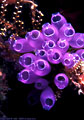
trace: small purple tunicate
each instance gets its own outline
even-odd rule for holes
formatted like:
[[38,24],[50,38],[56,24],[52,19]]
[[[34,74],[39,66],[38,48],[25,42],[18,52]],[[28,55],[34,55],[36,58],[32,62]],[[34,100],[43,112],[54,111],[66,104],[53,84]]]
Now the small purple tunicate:
[[59,64],[61,62],[62,56],[62,52],[61,54],[60,50],[56,49],[49,49],[47,52],[47,58],[50,63],[55,64]]
[[[44,40],[43,34],[38,30],[32,30],[31,32],[27,33],[26,37],[25,37],[27,40],[30,46],[34,48],[34,49],[38,49],[42,48],[42,44]],[[29,34],[29,35],[28,36],[28,34]]]
[[15,41],[12,47],[13,47],[13,51],[14,50],[17,52],[21,53],[30,52],[34,50],[28,43],[29,42],[25,39],[21,38],[21,39]]
[[72,48],[83,48],[84,46],[84,37],[82,33],[75,33],[75,34],[72,39],[69,43]]
[[66,53],[69,48],[69,42],[65,39],[59,39],[59,41],[57,43],[57,47],[64,55],[65,51]]
[[65,39],[69,41],[71,40],[75,33],[75,31],[71,24],[70,23],[66,23],[60,28],[59,33],[59,37]]
[[35,54],[37,58],[39,58],[47,60],[47,54],[45,49],[40,49],[36,51]]
[[47,40],[48,45],[48,49],[51,49],[56,47],[56,45],[54,41],[53,40],[49,40],[48,42]]
[[[28,105],[29,106],[31,107],[34,106],[38,104],[40,100],[39,99],[40,95],[40,91],[36,89],[34,89],[28,92],[27,100],[26,98]],[[24,118],[23,117],[23,119],[24,119]]]
[[48,87],[48,83],[49,83],[46,79],[40,78],[39,79],[35,81],[35,88],[39,90],[42,90]]
[[55,103],[55,98],[56,100],[55,95],[53,91],[50,87],[47,87],[41,94],[40,99],[42,106],[45,110],[49,110],[53,107]]
[[38,76],[33,73],[35,72],[28,70],[30,69],[24,69],[19,73],[18,74],[18,81],[19,81],[25,84],[31,84],[35,82],[39,77]]
[[27,53],[25,54],[21,56],[20,55],[19,62],[23,67],[27,68],[31,67],[32,63],[34,63],[35,59],[36,61],[36,56],[32,53]]
[[39,76],[44,76],[50,73],[51,69],[51,67],[49,63],[45,60],[41,59],[39,59],[35,61],[35,64],[34,73]]
[[84,62],[84,49],[79,49],[81,50],[77,50],[76,52]]
[[50,24],[46,24],[48,25],[43,25],[42,28],[42,32],[44,36],[45,40],[49,40],[52,39],[53,41],[57,41],[59,36],[58,34],[58,30],[52,25]]
[[76,53],[72,53],[74,62],[74,64],[78,63],[80,60],[80,56]]
[[56,45],[55,41],[51,40],[50,40],[43,42],[42,47],[44,49],[47,51],[48,50],[56,47]]
[[67,88],[67,86],[69,82],[69,80],[67,76],[63,73],[60,73],[56,75],[54,81],[54,82],[58,89],[64,89],[66,86]]
[[51,24],[55,26],[56,28],[60,29],[63,25],[63,24],[67,22],[64,16],[62,16],[59,12],[55,14],[52,14],[51,20]]
[[62,58],[62,64],[67,67],[70,68],[74,65],[74,60],[73,55],[69,53],[65,53],[65,54]]

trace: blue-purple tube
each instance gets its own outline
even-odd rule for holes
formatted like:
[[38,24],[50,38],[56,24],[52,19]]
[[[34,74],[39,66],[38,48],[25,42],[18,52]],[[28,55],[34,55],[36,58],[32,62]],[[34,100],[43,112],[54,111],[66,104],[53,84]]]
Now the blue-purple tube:
[[84,46],[84,37],[82,33],[75,33],[75,34],[72,39],[69,43],[71,47],[76,48],[83,48]]
[[18,81],[19,81],[25,84],[31,84],[35,82],[39,77],[38,76],[33,73],[35,72],[28,70],[30,69],[24,69],[19,73],[18,74]]
[[48,23],[47,23],[43,25],[42,28],[42,32],[44,36],[45,40],[49,40],[52,39],[53,41],[57,41],[59,36],[58,31],[54,26]]
[[30,52],[34,50],[30,45],[29,45],[27,40],[22,38],[23,39],[16,40],[13,45],[14,46],[12,46],[14,51],[21,53]]
[[74,64],[78,63],[80,60],[80,56],[76,53],[72,53],[74,61]]
[[74,59],[72,54],[68,53],[64,53],[66,54],[62,57],[62,64],[67,67],[69,68],[73,67],[74,63]]
[[81,50],[77,50],[76,52],[84,62],[84,49],[79,49]]
[[59,33],[59,37],[62,38],[63,38],[69,41],[71,40],[75,33],[75,31],[71,24],[70,23],[66,23],[60,28]]
[[42,48],[46,50],[46,52],[49,48],[50,49],[56,48],[56,44],[55,41],[51,40],[47,40],[49,41],[44,41],[42,45]]
[[47,53],[45,49],[40,49],[36,51],[35,54],[37,58],[39,58],[47,60]]
[[32,64],[32,62],[33,64],[36,59],[36,56],[32,53],[27,53],[25,54],[21,56],[20,55],[19,62],[22,66],[26,68],[30,68]]
[[30,33],[29,31],[25,37],[28,41],[29,45],[33,47],[34,49],[38,49],[42,48],[42,44],[44,40],[43,34],[38,30],[32,30]]
[[45,60],[43,59],[39,59],[35,61],[35,64],[34,73],[39,76],[44,76],[50,73],[51,69],[51,68],[50,64]]
[[48,87],[49,82],[45,79],[41,78],[37,79],[39,80],[36,80],[35,84],[35,88],[39,90],[42,90]]
[[59,64],[60,63],[62,58],[62,54],[60,50],[56,49],[49,49],[47,52],[47,58],[50,63],[55,64]]
[[54,105],[56,100],[55,99],[55,95],[53,91],[50,87],[47,87],[41,94],[40,99],[43,109],[48,110],[50,110]]
[[54,82],[58,89],[63,89],[67,87],[68,86],[69,80],[67,76],[63,73],[60,73],[56,75],[54,81]]
[[60,29],[63,25],[63,24],[67,23],[67,22],[64,16],[62,15],[58,12],[59,13],[53,14],[52,15],[51,20],[51,24],[55,26],[56,28]]
[[69,42],[65,39],[59,39],[59,41],[57,43],[57,47],[64,55],[65,51],[66,53],[69,48]]

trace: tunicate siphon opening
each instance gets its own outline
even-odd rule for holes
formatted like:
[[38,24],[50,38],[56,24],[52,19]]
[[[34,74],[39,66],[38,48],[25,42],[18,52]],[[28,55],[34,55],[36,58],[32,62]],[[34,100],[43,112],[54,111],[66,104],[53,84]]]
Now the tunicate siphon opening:
[[53,22],[57,22],[61,20],[61,16],[58,15],[53,17]]
[[22,78],[25,80],[28,80],[29,78],[29,73],[26,71],[25,70],[22,74]]
[[29,65],[33,62],[32,61],[31,57],[26,57],[25,60],[25,65]]
[[47,105],[51,106],[53,104],[53,100],[51,98],[47,98],[45,102],[46,102]]

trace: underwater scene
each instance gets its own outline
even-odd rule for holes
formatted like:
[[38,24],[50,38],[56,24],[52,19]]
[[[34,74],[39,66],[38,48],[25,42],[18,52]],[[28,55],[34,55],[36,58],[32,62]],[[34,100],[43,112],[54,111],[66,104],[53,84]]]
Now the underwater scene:
[[74,0],[66,1],[68,0],[54,0],[50,1],[46,0],[47,1],[41,0],[0,0],[0,120],[41,120],[50,119],[50,120],[70,118],[83,115],[84,99],[84,8],[82,0],[78,1]]

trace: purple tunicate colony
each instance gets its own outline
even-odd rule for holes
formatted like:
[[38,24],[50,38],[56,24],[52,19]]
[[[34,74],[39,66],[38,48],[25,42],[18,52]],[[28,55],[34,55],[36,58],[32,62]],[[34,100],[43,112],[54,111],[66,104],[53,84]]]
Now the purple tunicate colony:
[[[77,50],[77,51],[72,53],[68,52],[67,52],[70,46],[73,48],[78,48],[76,49],[83,48],[84,46],[84,34],[82,33],[75,33],[75,31],[73,27],[70,23],[67,23],[67,20],[59,13],[55,13],[57,14],[52,14],[51,21],[51,25],[50,23],[46,23],[42,26],[42,30],[41,31],[37,30],[33,30],[27,33],[25,37],[26,38],[20,38],[15,40],[15,42],[11,43],[10,41],[10,45],[11,49],[19,53],[23,53],[24,54],[20,56],[19,60],[19,64],[25,68],[19,73],[18,74],[18,80],[23,83],[26,84],[30,84],[34,83],[35,84],[35,88],[39,90],[43,90],[41,94],[40,99],[42,105],[45,110],[49,110],[54,106],[56,99],[56,97],[53,90],[49,86],[49,81],[41,77],[48,75],[51,72],[52,68],[51,69],[51,64],[57,64],[61,63],[68,68],[72,68],[80,59],[84,60],[84,49]],[[56,87],[61,90],[62,89],[66,88],[69,82],[69,80],[66,74],[64,73],[60,73],[55,76],[54,80],[53,80]]]

